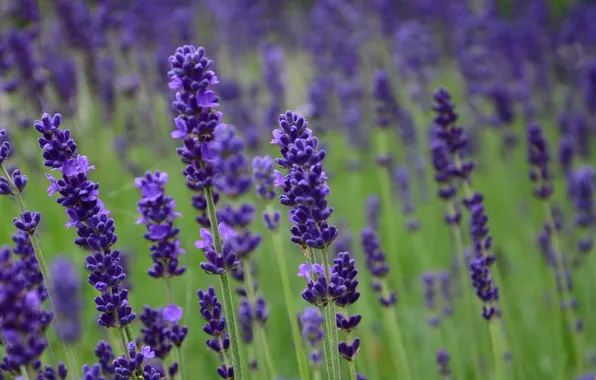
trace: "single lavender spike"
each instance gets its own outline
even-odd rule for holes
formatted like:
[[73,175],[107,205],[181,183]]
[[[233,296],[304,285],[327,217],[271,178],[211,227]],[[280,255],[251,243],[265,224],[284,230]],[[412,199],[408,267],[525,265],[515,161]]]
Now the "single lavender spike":
[[428,321],[429,325],[433,327],[437,327],[440,323],[440,316],[437,312],[437,300],[436,283],[437,279],[434,273],[427,272],[422,275],[423,295],[424,293],[425,304],[431,315],[428,317]]
[[147,306],[144,306],[143,310],[139,315],[139,319],[143,325],[141,329],[141,340],[143,344],[151,347],[154,352],[156,357],[163,360],[167,358],[173,346],[167,337],[168,325],[167,321],[163,318],[161,309],[153,309]]
[[274,139],[270,142],[279,146],[282,157],[275,160],[277,164],[288,171],[281,184],[284,192],[280,197],[280,204],[291,207],[290,214],[291,220],[294,224],[290,230],[292,234],[291,241],[303,247],[322,249],[327,247],[338,237],[338,229],[333,225],[329,225],[327,220],[333,212],[333,208],[328,206],[326,198],[330,191],[327,181],[327,176],[323,170],[322,163],[326,155],[325,150],[319,148],[318,139],[312,135],[312,131],[308,126],[308,122],[299,115],[288,110],[285,114],[280,115],[280,128],[273,131]]
[[45,114],[34,123],[34,127],[42,136],[38,141],[40,147],[43,151],[44,166],[59,170],[62,175],[58,181],[49,174],[45,174],[50,182],[48,194],[60,193],[57,202],[65,208],[69,220],[66,224],[67,228],[76,227],[78,236],[74,241],[78,246],[91,250],[84,265],[89,272],[88,282],[102,294],[95,298],[96,309],[101,313],[97,323],[104,327],[120,327],[124,328],[132,322],[136,316],[128,302],[128,290],[119,285],[127,276],[119,264],[120,252],[112,248],[117,239],[115,232],[114,220],[108,216],[108,212],[99,198],[99,185],[88,178],[88,173],[96,168],[89,164],[87,157],[76,154],[77,146],[68,129],[59,129],[63,118],[59,113],[52,116]]
[[579,252],[584,253],[590,252],[593,246],[593,238],[590,231],[596,220],[596,216],[594,206],[594,198],[596,174],[594,168],[585,166],[577,169],[571,174],[570,178],[569,193],[575,209],[575,224],[579,231],[580,237],[577,243]]
[[370,226],[362,230],[361,235],[361,244],[363,248],[366,260],[366,264],[373,277],[372,286],[373,290],[377,295],[378,299],[382,306],[387,307],[393,306],[397,301],[397,294],[392,290],[385,292],[382,285],[389,272],[389,266],[386,261],[386,256],[382,249],[378,238],[375,232]]
[[415,205],[413,201],[411,193],[410,176],[408,170],[405,166],[400,166],[395,169],[394,178],[401,200],[403,213],[406,218],[406,227],[408,231],[415,231],[419,228],[420,224],[419,220],[414,216],[415,210]]
[[60,334],[65,343],[72,344],[80,341],[82,330],[81,319],[82,307],[81,279],[77,268],[71,260],[65,257],[58,257],[52,263],[50,269],[53,282],[53,288],[55,311],[57,313],[60,323],[60,327],[57,332]]
[[380,202],[380,198],[376,195],[369,195],[366,199],[366,208],[367,222],[370,227],[376,230],[379,228],[380,210],[381,206]]
[[148,346],[143,346],[140,351],[137,352],[134,342],[131,342],[128,346],[128,357],[124,355],[117,358],[113,361],[114,369],[116,374],[115,379],[127,379],[142,376],[143,379],[158,380],[165,376],[163,369],[157,369],[152,367],[150,363],[151,359],[155,357],[155,352]]
[[[275,187],[279,178],[277,180],[273,164],[273,159],[269,156],[260,157],[258,156],[253,158],[252,163],[252,178],[258,197],[264,201],[268,206],[276,195]],[[280,222],[281,216],[278,210],[269,211],[268,209],[263,212],[263,218],[265,225],[269,230],[274,231],[278,229]]]
[[536,124],[531,124],[527,130],[527,159],[531,167],[529,174],[530,181],[535,183],[534,194],[536,198],[544,200],[549,199],[554,190],[551,182],[552,176],[549,166],[550,157],[547,148],[546,141],[543,135],[541,127]]
[[229,337],[227,332],[226,321],[223,311],[222,306],[219,302],[213,287],[209,287],[207,291],[199,290],[197,294],[200,305],[200,313],[207,322],[202,330],[213,338],[206,341],[206,343],[209,348],[222,356],[224,362],[221,367],[217,368],[217,372],[222,379],[234,379],[234,373],[233,367],[229,367],[225,364],[228,350],[230,345]]
[[318,368],[321,366],[323,359],[323,353],[321,348],[324,337],[323,325],[324,319],[318,309],[310,307],[307,307],[299,317],[299,321],[301,322],[303,337],[310,347],[309,361],[313,367]]
[[179,256],[186,252],[181,248],[178,236],[179,229],[174,226],[175,219],[181,216],[175,209],[175,199],[165,194],[165,185],[168,181],[167,173],[156,171],[155,173],[147,172],[144,177],[137,178],[134,185],[141,190],[142,198],[137,204],[137,208],[142,217],[137,220],[137,224],[144,224],[148,231],[144,236],[151,244],[151,255],[153,262],[153,267],[147,271],[152,278],[170,278],[180,276],[186,271],[186,267],[179,265]]
[[446,379],[449,379],[451,374],[451,370],[450,365],[451,357],[448,351],[444,350],[445,349],[441,349],[437,351],[436,359],[438,366],[439,364],[439,369],[438,371],[441,376]]

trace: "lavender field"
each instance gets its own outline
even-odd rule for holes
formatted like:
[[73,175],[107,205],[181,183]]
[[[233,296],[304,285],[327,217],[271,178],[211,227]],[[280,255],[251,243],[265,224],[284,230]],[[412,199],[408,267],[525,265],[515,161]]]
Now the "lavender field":
[[184,380],[217,379],[254,380],[406,380],[515,379],[596,380],[596,261],[593,248],[596,229],[596,1],[497,0],[323,0],[278,2],[273,0],[38,0],[0,0],[0,380]]

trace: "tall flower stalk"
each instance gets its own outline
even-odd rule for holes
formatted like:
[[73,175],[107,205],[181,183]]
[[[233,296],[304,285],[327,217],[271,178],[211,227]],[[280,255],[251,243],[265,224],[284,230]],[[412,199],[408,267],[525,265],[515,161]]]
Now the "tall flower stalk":
[[[9,173],[4,164],[12,153],[12,148],[10,143],[6,137],[6,131],[0,128],[0,195],[9,196],[14,197],[20,212],[20,218],[15,218],[13,222],[17,228],[27,235],[27,239],[30,243],[31,249],[33,256],[28,259],[32,261],[31,266],[39,268],[42,284],[38,284],[45,289],[43,297],[47,297],[50,304],[50,308],[54,316],[56,325],[59,331],[61,331],[60,317],[56,312],[56,308],[52,296],[51,280],[39,241],[36,235],[36,230],[41,218],[40,212],[29,212],[26,208],[22,194],[28,182],[28,177],[16,169]],[[62,333],[58,333],[61,343],[66,355],[68,364],[77,376],[79,373],[74,355],[70,347],[65,344]]]
[[[175,54],[169,57],[171,69],[168,73],[169,87],[176,90],[176,98],[172,105],[178,116],[174,119],[176,128],[171,134],[172,138],[182,140],[182,146],[177,148],[177,152],[185,166],[184,173],[188,187],[197,193],[193,198],[193,206],[201,212],[196,221],[205,227],[210,227],[209,239],[210,243],[203,248],[208,262],[201,264],[201,268],[209,274],[218,275],[220,279],[223,310],[227,320],[230,341],[233,372],[236,380],[243,380],[243,374],[240,357],[238,328],[233,303],[229,274],[239,263],[230,243],[226,245],[219,232],[215,204],[219,197],[213,190],[213,183],[215,171],[214,165],[206,160],[210,158],[208,144],[213,141],[216,127],[221,123],[222,113],[215,110],[219,105],[219,98],[211,88],[219,82],[212,68],[214,63],[205,54],[204,48],[186,45],[176,49]],[[205,235],[208,231],[203,229],[201,234]]]
[[44,166],[58,170],[61,174],[61,178],[57,180],[47,172],[46,176],[50,182],[48,189],[49,197],[58,192],[57,203],[63,206],[69,219],[66,228],[76,227],[78,237],[73,240],[76,245],[89,251],[85,261],[85,267],[89,273],[88,281],[100,294],[94,301],[100,316],[96,323],[105,328],[117,328],[124,350],[134,339],[130,325],[136,316],[128,302],[128,290],[121,285],[127,276],[120,264],[120,252],[112,248],[118,238],[115,232],[114,220],[109,217],[109,212],[99,197],[99,184],[88,179],[88,173],[96,168],[88,162],[87,157],[78,154],[77,146],[68,129],[59,129],[63,118],[60,114],[51,115],[45,114],[34,123],[34,127],[43,136],[37,140],[43,152]]
[[[557,227],[553,214],[552,206],[550,199],[554,191],[552,183],[552,173],[549,166],[550,157],[546,140],[543,135],[542,130],[537,124],[530,124],[527,130],[527,160],[530,165],[529,178],[535,185],[533,192],[534,197],[543,201],[547,243],[549,250],[549,259],[552,263],[555,282],[557,286],[556,293],[559,307],[555,310],[562,310],[562,317],[565,329],[570,329],[570,333],[573,343],[576,374],[581,374],[583,370],[583,350],[584,346],[582,333],[578,326],[574,310],[577,306],[577,302],[573,302],[572,286],[566,285],[571,283],[570,279],[571,274],[568,268],[568,260],[565,256],[560,245]],[[564,277],[569,277],[569,281],[563,281]],[[557,323],[557,317],[554,322]],[[567,282],[564,286],[563,282]]]
[[[280,220],[281,216],[279,211],[274,209],[272,202],[276,195],[275,188],[276,179],[273,164],[273,159],[269,156],[254,157],[252,161],[252,179],[257,195],[266,205],[266,209],[263,213],[263,221],[266,227],[271,233],[274,248],[274,252],[277,263],[282,284],[287,311],[290,322],[294,345],[297,347],[302,347],[302,338],[298,322],[296,310],[294,303],[287,265],[279,228]],[[300,349],[295,349],[296,357],[300,376],[302,380],[309,380],[310,376],[305,355],[304,350]]]
[[[326,197],[330,191],[326,182],[327,178],[322,165],[326,152],[319,147],[318,140],[313,134],[306,120],[291,110],[280,116],[280,128],[273,131],[274,139],[270,142],[279,146],[282,157],[274,160],[280,167],[289,171],[286,175],[278,179],[276,184],[282,187],[284,192],[280,197],[281,204],[291,208],[290,215],[293,225],[290,230],[291,234],[291,241],[298,245],[308,259],[307,265],[321,267],[321,271],[316,272],[313,281],[307,276],[307,283],[309,287],[317,282],[321,288],[308,301],[319,307],[325,317],[324,326],[326,334],[324,344],[329,379],[340,379],[339,357],[336,347],[337,343],[337,333],[335,327],[335,313],[333,299],[340,295],[339,290],[333,288],[332,282],[340,279],[337,275],[332,276],[326,249],[336,239],[338,232],[336,227],[328,224],[327,220],[333,212],[333,208],[328,207]],[[317,263],[316,249],[322,257],[322,266]]]

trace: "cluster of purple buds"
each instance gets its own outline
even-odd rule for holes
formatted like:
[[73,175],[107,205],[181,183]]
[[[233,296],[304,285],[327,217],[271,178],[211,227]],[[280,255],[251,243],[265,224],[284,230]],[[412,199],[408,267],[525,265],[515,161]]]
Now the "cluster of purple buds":
[[297,275],[305,278],[307,285],[301,294],[302,298],[308,302],[316,306],[323,307],[327,306],[329,302],[333,302],[345,295],[347,288],[344,284],[344,280],[339,273],[334,272],[333,268],[329,268],[331,280],[327,281],[325,268],[321,265],[316,263],[314,264],[304,263],[299,265],[299,271]]
[[311,366],[318,368],[322,364],[323,354],[321,347],[324,337],[324,333],[323,326],[324,320],[323,316],[317,308],[307,307],[299,317],[299,323],[300,321],[302,335],[304,339],[310,347],[309,359]]
[[76,227],[78,236],[73,242],[79,246],[90,251],[86,259],[86,268],[90,273],[87,281],[100,292],[101,296],[95,298],[96,310],[100,312],[98,324],[107,328],[125,326],[131,323],[136,316],[128,302],[128,290],[121,287],[120,283],[127,277],[120,264],[120,252],[111,248],[118,241],[113,220],[99,198],[99,185],[88,178],[88,172],[94,169],[85,156],[77,155],[77,146],[68,129],[64,130],[60,129],[62,118],[60,114],[51,116],[45,113],[41,120],[34,123],[35,129],[43,135],[38,141],[43,151],[44,166],[61,171],[62,178],[57,180],[49,174],[45,175],[50,180],[49,195],[60,193],[56,202],[65,207],[69,220],[66,224],[67,227]]
[[291,110],[280,116],[280,128],[273,131],[274,139],[270,142],[279,146],[282,157],[275,160],[278,165],[289,171],[279,183],[283,187],[284,193],[280,197],[280,203],[291,208],[290,213],[291,220],[294,224],[290,230],[292,234],[291,240],[305,249],[308,247],[320,249],[325,248],[331,244],[338,236],[338,229],[333,225],[329,225],[327,221],[334,209],[328,206],[326,198],[330,191],[326,182],[327,178],[322,166],[322,162],[326,155],[325,151],[319,148],[318,139],[312,135],[312,130],[308,128],[308,122]]
[[186,272],[186,267],[179,266],[179,256],[185,252],[180,246],[180,242],[178,238],[179,228],[174,227],[175,219],[182,215],[175,211],[175,200],[165,194],[165,185],[168,181],[167,173],[157,171],[153,173],[147,172],[144,177],[137,178],[134,185],[141,190],[142,198],[136,205],[142,217],[137,220],[137,224],[143,224],[148,228],[143,237],[152,243],[150,250],[154,266],[147,273],[154,278],[169,278],[179,276]]
[[81,286],[79,272],[77,267],[72,261],[65,257],[60,257],[54,260],[50,268],[51,278],[53,281],[52,287],[54,307],[61,326],[56,330],[65,343],[72,344],[79,341],[82,333],[81,317],[83,307],[82,302]]
[[594,244],[592,234],[589,232],[596,221],[596,217],[594,207],[594,198],[596,174],[595,170],[591,167],[581,167],[572,172],[570,179],[569,191],[575,210],[575,224],[582,234],[578,242],[578,250],[582,253],[587,253],[591,251]]
[[218,253],[215,248],[212,233],[207,229],[203,227],[200,231],[200,235],[202,239],[195,242],[195,246],[204,251],[207,262],[201,262],[200,266],[206,273],[220,275],[227,271],[231,271],[239,265],[239,262],[234,250],[233,243],[233,237],[235,233],[233,229],[225,223],[221,222],[218,227],[219,234],[222,244],[222,252]]
[[380,198],[376,195],[369,195],[366,199],[366,213],[368,226],[376,230],[379,228],[380,213],[381,203]]
[[[181,326],[177,323],[182,319],[182,308],[176,305],[170,305],[163,309],[152,309],[147,306],[144,307],[143,312],[138,316],[143,325],[141,329],[141,340],[145,345],[150,346],[155,354],[155,357],[160,359],[163,364],[174,346],[180,347],[189,332],[187,326]],[[173,362],[168,369],[169,376],[173,378],[177,374],[179,367],[179,363]]]
[[551,182],[552,178],[552,174],[549,168],[549,156],[547,143],[542,131],[541,127],[536,124],[531,124],[527,130],[527,159],[531,167],[529,174],[530,180],[536,185],[533,191],[535,197],[544,200],[549,199],[554,190]]
[[429,326],[438,327],[441,321],[442,316],[447,317],[452,314],[451,303],[451,283],[449,274],[447,271],[435,272],[425,272],[421,277],[425,302],[427,308],[431,314],[428,319]]
[[124,355],[121,356],[115,359],[113,363],[115,375],[113,380],[127,380],[137,376],[147,380],[159,380],[165,376],[162,369],[153,368],[150,363],[151,359],[155,357],[155,352],[148,346],[143,346],[140,352],[137,352],[135,343],[131,342],[128,346],[128,358]]
[[452,371],[450,365],[451,357],[448,351],[443,349],[439,349],[436,355],[436,360],[439,367],[439,373],[444,379],[449,379]]
[[490,320],[494,317],[499,317],[499,311],[497,308],[497,304],[499,297],[499,289],[494,282],[491,272],[491,267],[495,261],[495,255],[488,253],[492,245],[492,237],[489,233],[488,224],[488,216],[486,215],[482,195],[475,192],[471,198],[464,200],[465,205],[470,212],[471,216],[470,221],[470,232],[474,248],[474,254],[469,266],[473,286],[476,290],[476,294],[484,304],[482,314],[486,320]]
[[406,227],[408,231],[416,231],[419,227],[420,223],[418,219],[413,215],[415,211],[415,205],[412,198],[411,189],[410,176],[408,170],[404,165],[399,167],[394,170],[394,180],[401,199],[402,209],[403,214],[407,218],[406,223]]
[[[208,322],[203,327],[203,331],[213,338],[206,341],[208,347],[225,358],[227,352],[230,346],[230,340],[227,331],[226,320],[223,314],[222,305],[218,300],[215,291],[213,287],[209,287],[207,291],[199,290],[197,294],[199,299],[201,316]],[[224,360],[224,362],[221,367],[217,368],[218,375],[223,379],[234,379],[234,368],[225,364],[228,361]]]
[[[213,165],[205,159],[204,155],[208,155],[207,144],[213,140],[216,127],[221,123],[222,113],[215,110],[219,105],[219,98],[211,88],[218,83],[218,78],[212,70],[213,61],[206,57],[204,48],[187,45],[176,49],[176,53],[169,58],[171,69],[167,74],[170,80],[169,87],[176,90],[176,99],[171,103],[178,116],[174,119],[176,128],[170,135],[175,139],[182,139],[183,145],[176,150],[186,166],[183,172],[186,178],[186,186],[197,194],[193,195],[192,204],[201,214],[197,217],[197,222],[208,229],[210,225],[207,213],[207,203],[204,193],[205,187],[212,185],[214,173]],[[215,192],[212,198],[216,203],[219,197]]]
[[[340,252],[334,262],[332,272],[338,275],[343,281],[343,286],[345,286],[345,290],[343,294],[334,300],[337,307],[347,308],[352,305],[360,298],[360,294],[357,289],[358,283],[356,277],[358,273],[357,269],[355,265],[355,261],[348,252]],[[356,329],[360,322],[362,317],[360,314],[354,314],[347,317],[340,313],[336,313],[336,325],[338,329],[344,332],[347,336],[352,330]],[[345,359],[349,361],[354,360],[359,349],[360,341],[357,336],[351,344],[346,340],[339,343],[338,348],[340,355]]]
[[[382,129],[386,129],[390,128],[392,124],[398,120],[400,109],[394,95],[389,76],[383,71],[377,71],[374,76],[373,98],[375,99],[375,125]],[[390,167],[392,163],[392,159],[389,153],[384,152],[385,155],[377,157],[377,163],[382,166],[386,167]]]
[[397,300],[397,295],[395,291],[391,291],[387,292],[384,288],[385,282],[385,278],[388,274],[389,270],[389,266],[386,261],[386,256],[382,249],[378,238],[374,230],[370,227],[366,227],[361,232],[361,243],[365,256],[367,267],[373,277],[372,288],[377,295],[378,299],[382,306],[386,307],[390,307],[396,304]]
[[240,303],[238,314],[238,320],[242,334],[243,340],[248,344],[252,343],[254,336],[253,328],[256,323],[261,328],[263,328],[269,317],[269,312],[264,297],[258,297],[255,302],[255,305],[251,305],[251,303],[247,298],[243,298]]
[[[258,157],[258,156],[253,158],[252,163],[252,178],[258,197],[263,200],[266,204],[270,204],[276,195],[275,187],[276,185],[276,173],[281,177],[281,173],[275,171],[273,164],[273,159],[269,156]],[[271,212],[267,211],[262,212],[265,225],[269,230],[274,231],[278,229],[279,227],[281,216],[279,210],[275,210]]]

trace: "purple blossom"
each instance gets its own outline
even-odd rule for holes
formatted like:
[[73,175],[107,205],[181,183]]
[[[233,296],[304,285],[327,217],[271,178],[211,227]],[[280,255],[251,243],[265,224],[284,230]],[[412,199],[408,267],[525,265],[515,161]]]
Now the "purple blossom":
[[365,256],[367,268],[371,273],[373,277],[372,286],[373,290],[377,295],[379,302],[385,307],[389,307],[393,305],[397,302],[397,296],[395,292],[391,290],[387,292],[387,290],[383,289],[384,278],[388,275],[389,270],[389,266],[386,261],[386,256],[382,249],[378,238],[374,230],[370,227],[365,227],[361,233],[361,243]]
[[310,347],[309,359],[312,366],[318,367],[322,364],[323,354],[321,347],[324,337],[323,325],[324,319],[320,312],[316,308],[308,307],[304,311],[299,317],[299,321],[302,327],[302,335]]
[[98,324],[105,327],[120,327],[130,324],[136,316],[128,302],[128,290],[121,287],[120,283],[127,277],[120,264],[120,251],[111,249],[117,240],[114,222],[98,197],[99,184],[92,182],[88,177],[89,170],[94,169],[85,156],[75,155],[77,150],[76,142],[70,137],[70,130],[60,130],[62,118],[60,114],[51,116],[45,113],[41,120],[37,120],[34,124],[35,129],[43,135],[38,141],[45,160],[44,165],[53,169],[58,169],[62,175],[60,180],[51,180],[51,192],[58,192],[60,196],[56,202],[66,208],[70,221],[67,225],[76,227],[78,236],[74,241],[77,245],[90,251],[86,259],[86,268],[90,273],[87,281],[102,294],[95,298],[96,310],[100,312]]
[[186,267],[179,267],[179,255],[186,253],[180,246],[180,242],[178,238],[179,229],[174,226],[175,218],[182,216],[175,211],[175,200],[165,194],[165,185],[168,181],[167,173],[157,171],[153,173],[147,172],[144,177],[136,178],[135,183],[136,187],[141,190],[142,198],[136,205],[141,215],[137,222],[146,225],[148,232],[143,236],[152,243],[150,250],[153,261],[153,266],[147,273],[154,278],[169,278],[179,276],[186,272]]
[[221,240],[222,240],[222,252],[219,253],[215,251],[213,239],[210,231],[204,228],[200,229],[200,235],[202,239],[195,242],[195,246],[204,251],[207,262],[202,262],[201,267],[207,274],[221,274],[227,270],[231,270],[240,264],[233,249],[233,238],[235,234],[234,230],[228,225],[222,222],[221,222],[218,227]]
[[539,199],[549,199],[554,190],[551,182],[552,176],[549,167],[549,156],[547,143],[542,133],[542,129],[536,124],[531,124],[527,130],[527,158],[530,168],[529,177],[532,183],[536,184],[532,194]]
[[60,323],[59,329],[57,331],[65,342],[70,344],[78,342],[81,338],[82,328],[81,321],[83,304],[82,304],[81,281],[77,266],[69,259],[65,257],[58,257],[53,262],[50,268],[51,277],[53,280],[53,299],[55,311]]

